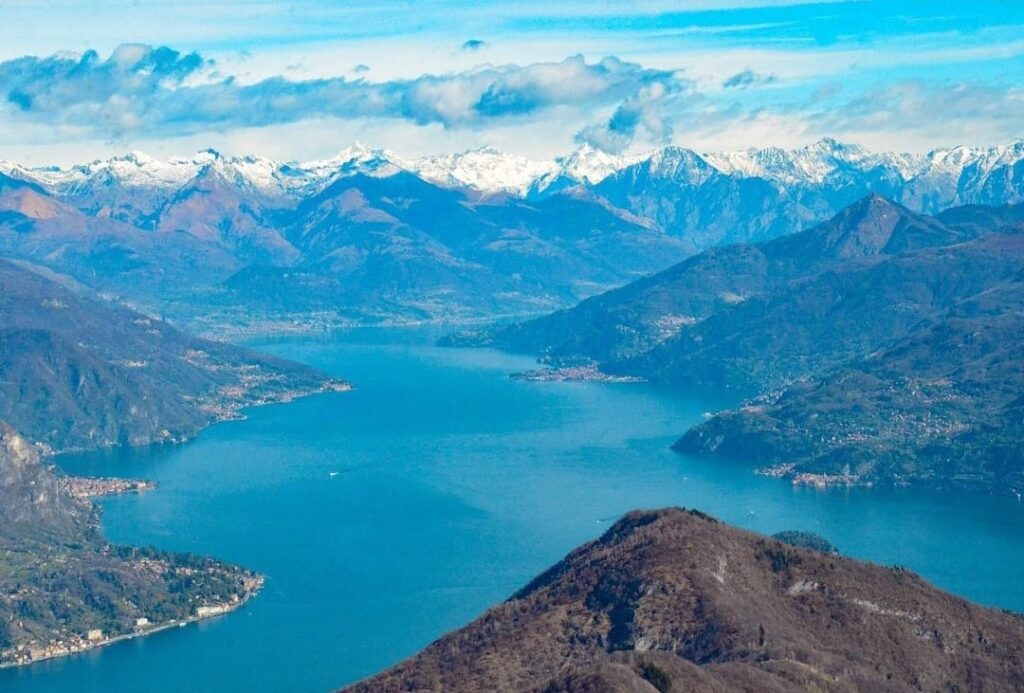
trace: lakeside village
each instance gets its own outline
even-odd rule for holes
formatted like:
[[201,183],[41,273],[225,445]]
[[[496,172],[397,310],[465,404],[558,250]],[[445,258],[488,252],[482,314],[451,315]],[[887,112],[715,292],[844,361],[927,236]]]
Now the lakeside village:
[[127,493],[139,493],[155,489],[157,484],[150,481],[133,479],[90,477],[78,477],[68,476],[59,478],[61,490],[76,499],[89,499],[112,495]]
[[[226,602],[198,605],[190,617],[154,623],[144,616],[135,619],[133,628],[127,632],[109,634],[98,628],[75,634],[59,634],[49,642],[24,644],[8,650],[0,651],[0,668],[19,666],[54,658],[85,652],[117,642],[143,636],[176,627],[182,627],[201,620],[225,614],[237,609],[258,593],[264,582],[263,576],[256,575],[242,579],[243,595],[235,594]],[[11,598],[21,595],[7,595]]]
[[[71,633],[54,631],[52,639],[46,642],[33,641],[0,651],[0,668],[12,667],[83,652],[124,640],[139,637],[228,613],[238,608],[259,592],[265,582],[262,575],[241,576],[241,591],[231,595],[227,601],[214,601],[197,605],[189,617],[157,621],[145,616],[136,617],[133,623],[124,625],[119,632],[112,633],[96,627],[82,633]],[[145,480],[117,478],[65,476],[58,479],[62,490],[74,498],[83,500],[123,493],[138,493],[155,489],[156,483]],[[191,567],[173,566],[166,560],[143,558],[133,564],[137,572],[156,575],[174,572],[180,577],[193,577],[201,570]],[[14,602],[32,598],[32,589],[27,587],[8,594],[0,594],[0,599]],[[224,569],[217,565],[206,569],[212,572]]]
[[757,469],[755,473],[767,477],[784,479],[788,478],[794,486],[811,486],[816,488],[863,486],[870,487],[874,484],[870,481],[862,481],[860,476],[847,471],[840,474],[812,473],[808,472],[795,472],[796,463],[784,463],[770,467]]

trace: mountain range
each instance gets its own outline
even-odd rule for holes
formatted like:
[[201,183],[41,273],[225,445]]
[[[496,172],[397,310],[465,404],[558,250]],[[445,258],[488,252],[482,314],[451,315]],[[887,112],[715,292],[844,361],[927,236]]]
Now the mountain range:
[[1024,389],[1024,354],[1018,347],[1024,324],[1024,206],[954,208],[936,216],[920,215],[880,196],[872,194],[815,228],[755,244],[731,244],[705,251],[673,267],[560,312],[476,336],[476,341],[543,356],[553,367],[589,364],[612,376],[642,377],[682,388],[731,392],[747,405],[717,415],[693,428],[676,445],[679,450],[753,462],[767,473],[820,483],[962,483],[1000,491],[1024,489],[1024,459],[1013,442],[1021,437],[1020,394]]
[[[583,148],[554,162],[534,162],[488,149],[411,161],[360,146],[318,162],[288,163],[208,152],[161,162],[138,154],[61,170],[0,165],[0,523],[0,664],[19,663],[89,645],[90,630],[103,639],[197,617],[197,606],[232,608],[259,588],[258,575],[213,560],[110,545],[100,536],[95,508],[64,491],[39,453],[184,440],[212,422],[239,416],[241,408],[349,386],[304,366],[184,333],[174,323],[308,328],[313,320],[326,325],[547,314],[476,334],[471,341],[539,355],[553,368],[584,365],[582,372],[730,393],[739,406],[711,415],[678,438],[675,449],[810,484],[962,484],[987,491],[1024,490],[1024,167],[1024,143],[988,149],[955,148],[922,155],[877,154],[827,139],[803,149],[707,154],[671,147],[633,158]],[[726,527],[697,512],[633,513],[473,624],[356,690],[537,688],[550,691],[709,689],[787,690],[804,687],[892,690],[948,688],[984,679],[996,690],[1020,688],[1021,621],[944,595],[910,574],[792,547]]]
[[684,244],[628,212],[614,208],[585,190],[574,190],[533,202],[516,198],[472,199],[463,191],[438,187],[402,169],[382,177],[359,170],[297,199],[269,195],[219,164],[219,159],[200,168],[177,187],[166,185],[171,175],[146,175],[141,188],[116,179],[117,167],[104,168],[87,180],[52,189],[22,178],[0,177],[0,254],[41,265],[99,291],[182,320],[225,311],[238,323],[251,323],[253,314],[276,320],[292,315],[330,314],[336,322],[378,322],[473,317],[544,312],[644,274],[685,255]]
[[802,148],[702,154],[671,146],[642,155],[617,157],[585,146],[553,161],[538,162],[486,148],[458,154],[412,159],[356,144],[328,160],[284,163],[253,156],[231,157],[210,150],[162,162],[139,153],[64,169],[0,164],[0,254],[36,263],[88,286],[181,320],[242,324],[282,320],[301,325],[313,319],[338,324],[450,319],[462,320],[551,311],[667,267],[690,255],[724,243],[760,241],[810,228],[867,194],[880,194],[918,212],[933,214],[952,205],[1016,203],[1024,199],[1024,142],[989,148],[955,147],[923,155],[876,153],[827,139]]
[[1024,671],[1017,655],[1024,646],[1024,623],[1020,616],[983,608],[938,590],[900,566],[888,568],[787,544],[725,525],[697,511],[673,510],[628,513],[597,540],[574,551],[507,600],[460,630],[447,634],[410,659],[346,690],[355,692],[426,691],[546,691],[561,693],[592,691],[824,691],[1019,690],[1024,683]]
[[210,148],[190,156],[159,160],[140,152],[68,167],[30,167],[0,160],[0,173],[35,182],[58,194],[84,199],[112,186],[135,191],[178,189],[205,170],[212,170],[240,187],[256,191],[266,198],[303,197],[326,187],[337,178],[361,173],[383,178],[404,170],[440,187],[465,189],[488,195],[507,194],[530,198],[578,185],[596,186],[608,178],[646,169],[661,177],[689,178],[693,182],[716,175],[760,179],[790,186],[824,185],[836,192],[844,185],[866,185],[868,180],[906,190],[906,195],[889,195],[910,207],[931,213],[956,204],[1000,202],[1010,188],[1019,188],[1024,152],[1024,140],[993,147],[958,146],[936,149],[926,154],[873,152],[828,138],[796,149],[770,148],[701,153],[673,145],[641,154],[613,155],[586,145],[552,160],[535,160],[487,147],[462,152],[408,159],[386,149],[356,143],[328,159],[300,162],[283,162],[257,156],[226,156]]

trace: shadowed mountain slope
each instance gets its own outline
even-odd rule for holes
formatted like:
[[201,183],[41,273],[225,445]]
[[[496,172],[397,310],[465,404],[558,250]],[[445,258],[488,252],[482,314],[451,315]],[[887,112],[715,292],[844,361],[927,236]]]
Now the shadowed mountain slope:
[[687,432],[675,445],[677,450],[736,459],[751,459],[791,476],[806,473],[829,476],[809,480],[827,484],[830,477],[845,484],[867,478],[938,485],[945,482],[994,488],[1000,492],[1024,489],[1024,455],[1019,444],[1024,437],[1024,394],[1020,377],[1024,369],[1024,278],[1023,274],[994,288],[980,292],[957,305],[939,319],[925,320],[892,344],[824,375],[786,388],[776,401],[721,413]]
[[602,362],[618,361],[644,353],[666,341],[673,350],[672,338],[703,329],[703,323],[715,317],[743,310],[746,301],[769,298],[792,282],[844,263],[891,256],[917,249],[950,245],[975,237],[981,230],[944,225],[939,220],[913,213],[877,195],[872,194],[814,229],[753,245],[741,244],[724,246],[705,251],[666,270],[607,293],[592,298],[571,309],[509,327],[494,334],[493,342],[503,347],[548,355],[554,359],[581,357]]
[[0,419],[17,427],[29,440],[60,450],[177,440],[192,436],[201,428],[217,420],[238,415],[238,408],[341,386],[308,367],[223,344],[187,336],[167,323],[73,292],[42,276],[0,259]]
[[204,241],[179,231],[160,233],[144,230],[114,218],[85,213],[34,184],[0,174],[0,256],[28,261],[72,277],[97,291],[119,292],[135,298],[161,296],[175,292],[186,292],[197,286],[222,281],[243,266],[243,262],[222,245]]

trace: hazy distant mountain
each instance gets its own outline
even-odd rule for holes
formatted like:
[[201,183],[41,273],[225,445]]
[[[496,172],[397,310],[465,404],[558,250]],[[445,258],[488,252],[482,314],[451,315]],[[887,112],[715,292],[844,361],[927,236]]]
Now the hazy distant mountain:
[[703,156],[686,149],[666,148],[609,176],[593,187],[615,205],[656,222],[665,232],[685,240],[695,252],[722,243],[756,241],[807,228],[869,194],[880,194],[913,210],[933,214],[953,206],[976,203],[995,205],[1024,201],[1024,143],[985,149],[938,150],[922,156],[890,153],[877,154],[827,139],[795,151],[774,148]]
[[133,296],[163,296],[201,284],[222,281],[245,264],[227,248],[180,233],[157,234],[116,219],[89,215],[38,184],[0,174],[0,255],[29,261],[74,277],[82,283],[103,291],[126,292]]
[[1024,645],[1020,616],[983,608],[936,589],[907,570],[883,567],[794,546],[728,526],[694,511],[670,510],[628,513],[597,540],[574,551],[511,598],[462,629],[446,635],[409,660],[346,690],[383,692],[419,690],[470,691],[782,691],[813,690],[888,691],[979,689],[1010,692],[1024,686],[1024,671],[1017,655]]
[[31,441],[59,451],[185,439],[214,421],[238,415],[239,408],[270,401],[284,400],[335,385],[331,380],[310,368],[223,344],[189,337],[164,322],[75,293],[37,274],[0,259],[0,421],[7,421]]
[[220,247],[244,264],[257,263],[287,266],[301,259],[299,251],[289,243],[280,229],[274,216],[274,205],[259,193],[226,178],[223,172],[212,166],[206,166],[165,200],[153,215],[153,230],[163,234],[187,234],[203,242]]
[[636,277],[686,255],[681,243],[634,217],[584,193],[558,195],[531,202],[514,198],[497,201],[468,199],[462,191],[439,187],[405,171],[383,178],[360,173],[341,177],[279,218],[287,240],[301,253],[302,261],[288,267],[249,266],[225,284],[243,302],[290,310],[340,310],[357,317],[466,317],[550,310]]
[[353,147],[332,160],[270,167],[263,160],[231,159],[209,151],[191,158],[157,162],[137,154],[68,171],[40,173],[40,183],[7,176],[8,188],[31,188],[33,200],[26,215],[19,195],[0,190],[0,204],[13,210],[0,224],[0,251],[68,274],[81,282],[152,306],[185,305],[176,315],[216,310],[246,310],[271,314],[325,311],[349,320],[366,321],[476,317],[550,310],[627,281],[685,256],[685,246],[644,221],[583,190],[528,201],[514,197],[484,197],[426,181],[386,151]]
[[747,460],[759,466],[782,465],[780,475],[827,474],[842,482],[972,483],[991,488],[1024,488],[1024,459],[1012,441],[1020,434],[1020,398],[1024,390],[1024,355],[1015,348],[1024,325],[1024,239],[1021,207],[953,209],[937,217],[916,214],[881,197],[869,196],[813,229],[753,245],[729,245],[703,252],[665,271],[548,316],[501,329],[484,339],[498,346],[542,355],[555,365],[596,361],[605,373],[643,377],[690,388],[734,391],[736,397],[760,395],[755,405],[720,414],[690,431],[678,444],[679,449]]

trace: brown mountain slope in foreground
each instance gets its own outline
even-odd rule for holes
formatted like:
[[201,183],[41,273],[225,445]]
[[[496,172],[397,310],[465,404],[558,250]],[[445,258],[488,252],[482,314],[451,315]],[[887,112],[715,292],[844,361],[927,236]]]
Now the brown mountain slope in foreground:
[[1024,691],[1024,618],[983,608],[932,587],[912,573],[794,547],[720,523],[697,512],[671,509],[628,514],[598,540],[579,548],[510,599],[461,630],[446,635],[413,658],[376,677],[351,687],[349,691],[797,691]]

